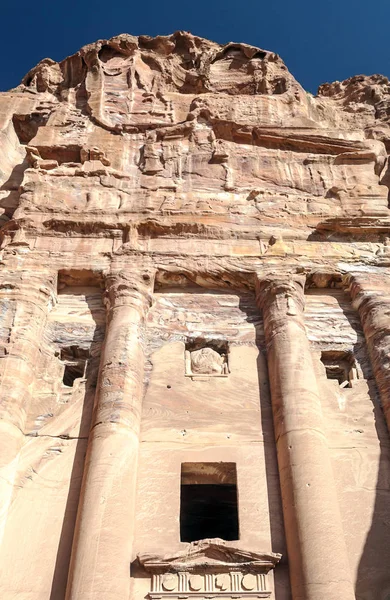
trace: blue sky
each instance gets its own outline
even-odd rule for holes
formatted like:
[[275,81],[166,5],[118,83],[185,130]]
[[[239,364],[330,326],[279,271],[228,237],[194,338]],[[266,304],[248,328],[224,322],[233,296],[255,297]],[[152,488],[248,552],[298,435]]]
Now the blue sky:
[[389,40],[390,0],[378,0],[371,2],[364,0],[220,0],[95,0],[63,0],[17,1],[3,0],[1,12],[1,31],[2,51],[0,71],[0,90],[6,90],[17,85],[26,72],[44,57],[60,60],[76,51],[84,44],[121,33],[163,35],[182,29],[218,42],[241,41],[276,52],[281,55],[291,72],[307,90],[315,93],[319,84],[328,81],[341,80],[356,74],[380,73],[390,77],[390,45]]

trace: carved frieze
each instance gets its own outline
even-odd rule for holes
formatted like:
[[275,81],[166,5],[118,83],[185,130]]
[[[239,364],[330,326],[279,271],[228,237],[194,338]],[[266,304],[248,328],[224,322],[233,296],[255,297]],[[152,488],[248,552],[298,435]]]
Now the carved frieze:
[[269,571],[274,568],[281,558],[281,554],[248,552],[226,545],[223,540],[216,539],[190,543],[189,550],[171,557],[154,557],[150,555],[139,555],[139,561],[151,575],[150,590],[148,597],[152,600],[156,600],[164,598],[212,598],[216,597],[233,598],[270,598],[272,593],[268,575]]

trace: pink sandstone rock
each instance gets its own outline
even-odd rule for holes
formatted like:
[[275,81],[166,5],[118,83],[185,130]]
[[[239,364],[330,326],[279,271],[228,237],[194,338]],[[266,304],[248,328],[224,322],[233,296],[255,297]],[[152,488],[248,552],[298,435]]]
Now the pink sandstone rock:
[[360,76],[320,86],[317,97],[305,92],[277,54],[242,43],[220,45],[184,32],[157,37],[121,35],[91,44],[59,63],[46,58],[27,74],[18,87],[0,95],[0,379],[0,600],[149,600],[219,598],[291,600],[388,600],[390,596],[390,461],[388,429],[390,425],[390,166],[390,83],[384,75]]

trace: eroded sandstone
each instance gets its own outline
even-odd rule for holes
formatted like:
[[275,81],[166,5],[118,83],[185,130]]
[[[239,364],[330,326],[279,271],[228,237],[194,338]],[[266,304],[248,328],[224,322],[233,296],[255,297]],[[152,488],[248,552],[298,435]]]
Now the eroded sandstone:
[[220,45],[184,32],[154,38],[124,34],[89,45],[59,63],[46,58],[27,74],[18,87],[0,95],[0,341],[0,563],[0,597],[5,600],[110,600],[225,597],[283,600],[384,600],[390,595],[389,446],[390,327],[389,80],[381,75],[361,76],[322,85],[316,97],[304,91],[277,54],[239,42]]

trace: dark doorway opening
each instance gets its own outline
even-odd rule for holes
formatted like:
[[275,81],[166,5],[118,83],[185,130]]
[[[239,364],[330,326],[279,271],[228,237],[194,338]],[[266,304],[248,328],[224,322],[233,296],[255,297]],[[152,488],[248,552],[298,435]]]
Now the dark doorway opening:
[[180,537],[182,542],[190,542],[208,538],[221,538],[228,541],[239,539],[238,498],[237,491],[236,468],[235,463],[183,463],[181,478]]

